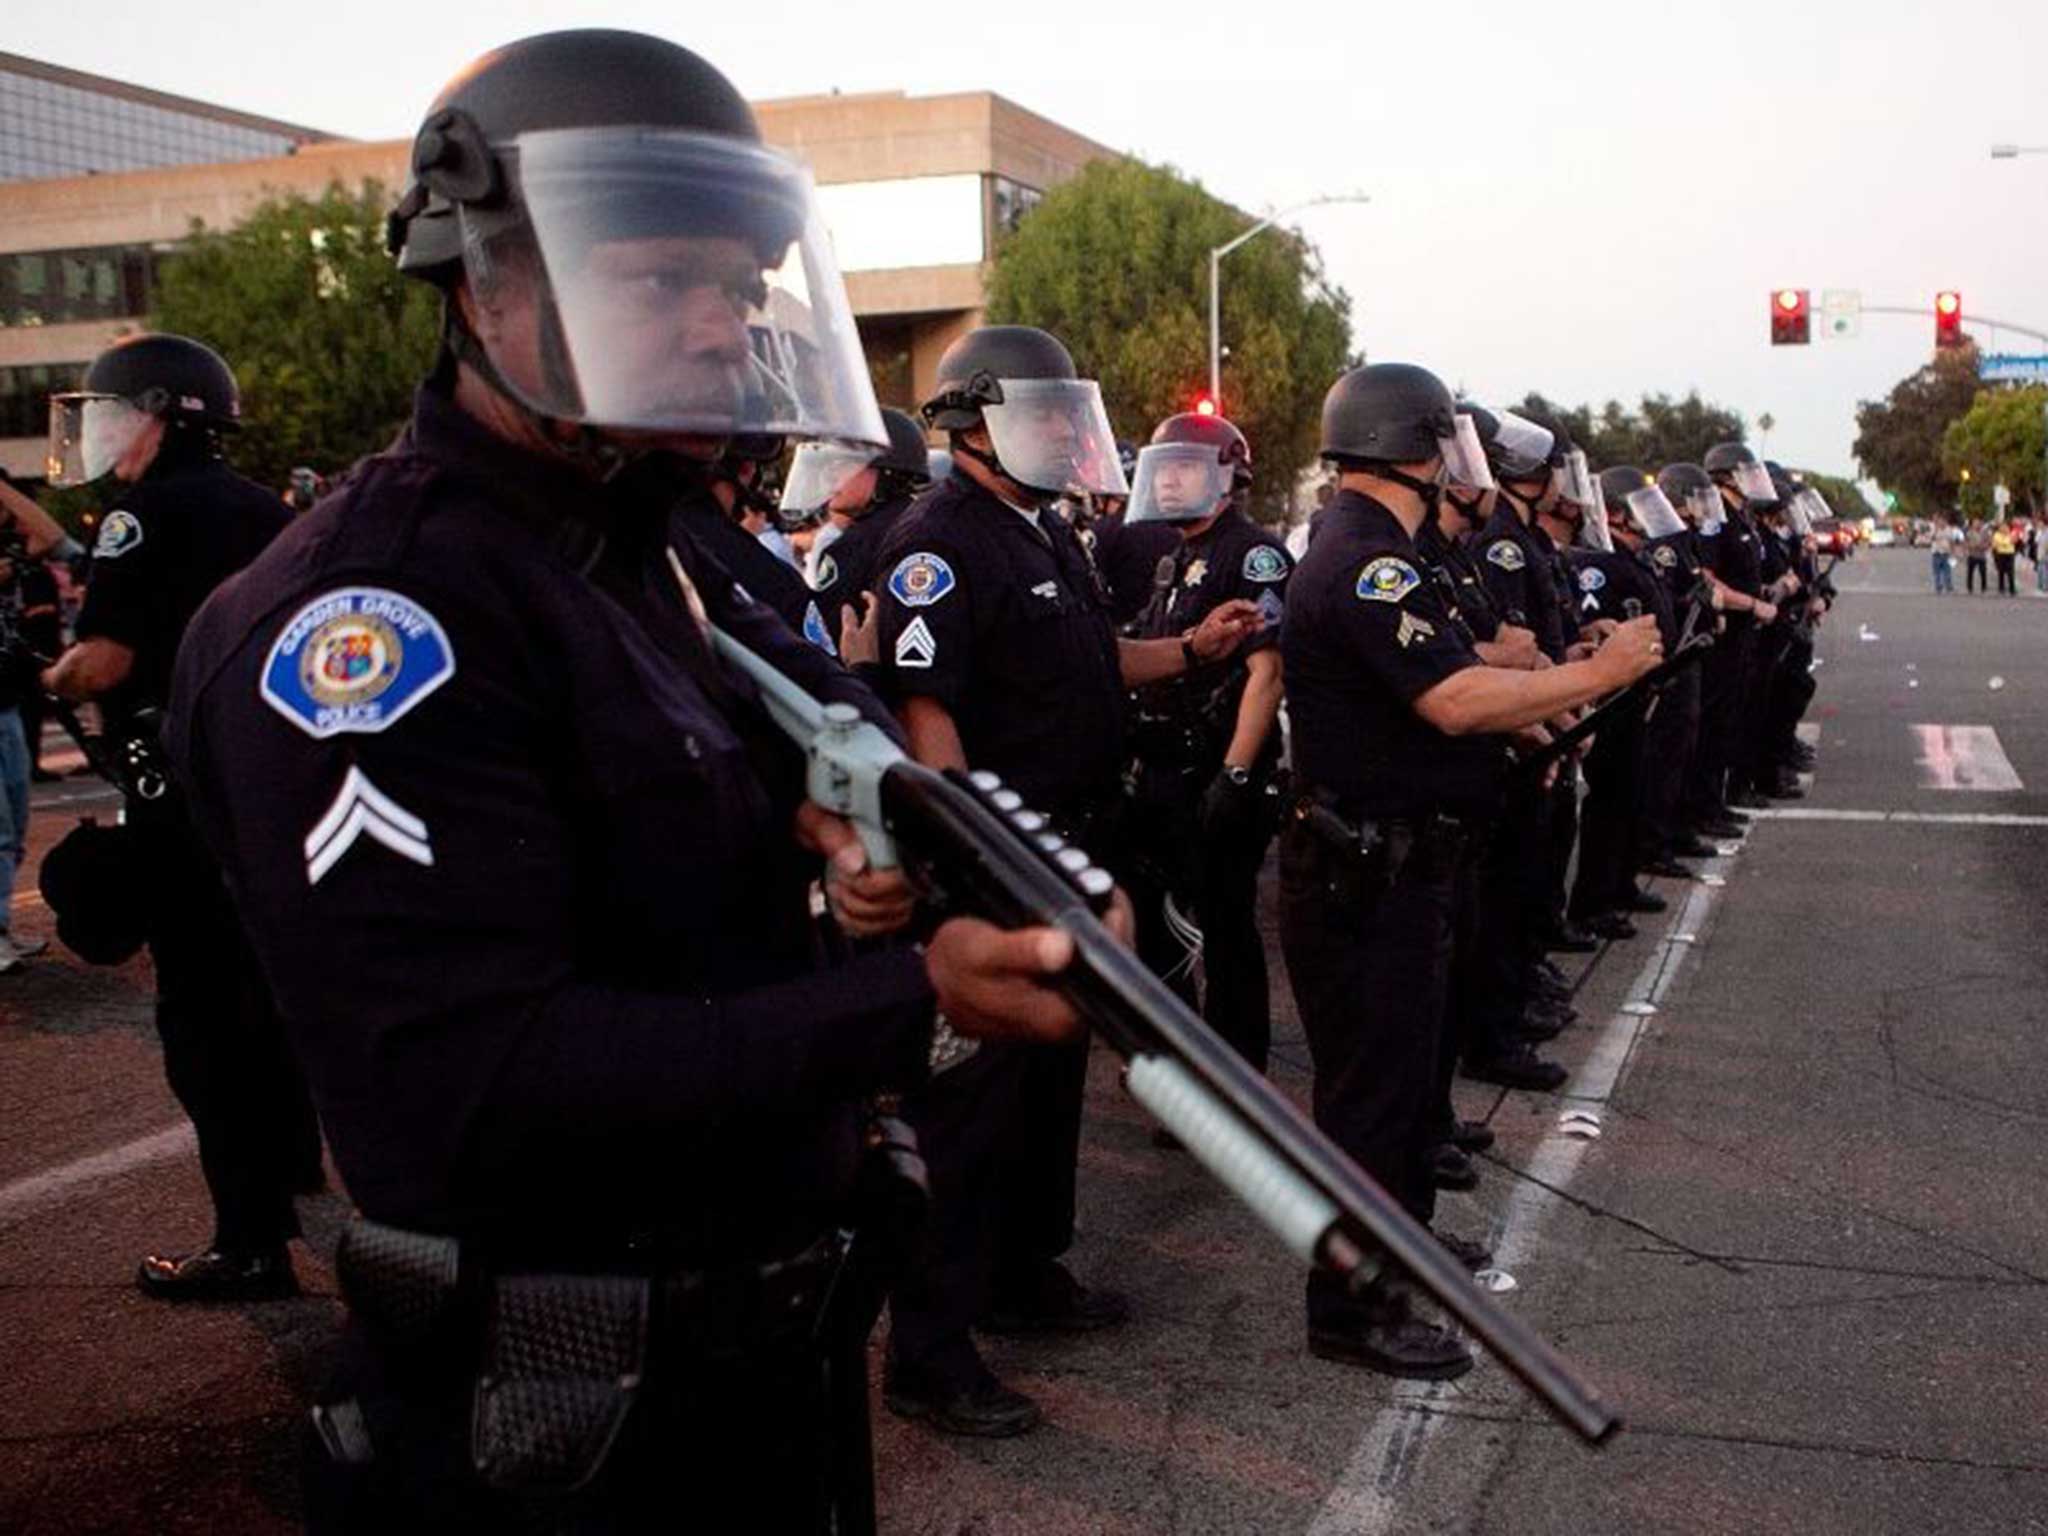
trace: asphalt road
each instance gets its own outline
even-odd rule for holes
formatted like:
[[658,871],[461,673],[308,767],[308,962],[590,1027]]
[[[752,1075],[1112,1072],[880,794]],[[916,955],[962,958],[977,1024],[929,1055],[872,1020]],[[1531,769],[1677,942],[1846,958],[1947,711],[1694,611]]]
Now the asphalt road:
[[[1445,1223],[1497,1241],[1510,1305],[1559,1343],[1624,1411],[1630,1427],[1604,1451],[1578,1447],[1489,1362],[1450,1387],[1397,1386],[1305,1355],[1296,1268],[1180,1155],[1158,1151],[1099,1056],[1084,1155],[1079,1272],[1130,1292],[1137,1313],[1126,1331],[1069,1344],[990,1342],[991,1361],[1047,1407],[1047,1427],[1013,1443],[947,1441],[877,1413],[884,1529],[911,1532],[1436,1532],[1533,1533],[2048,1531],[2048,1195],[2045,926],[2035,900],[2048,835],[2048,599],[1931,596],[1923,553],[1883,550],[1844,564],[1819,676],[1820,767],[1809,794],[1710,869],[1723,884],[1662,885],[1674,910],[1584,968],[1580,1025],[1557,1043],[1575,1078],[1559,1096],[1459,1088],[1466,1114],[1490,1116],[1502,1139],[1477,1195],[1446,1198]],[[306,1299],[243,1309],[170,1314],[135,1295],[128,1276],[143,1246],[204,1236],[205,1201],[148,1033],[146,968],[94,971],[55,956],[0,984],[0,1531],[287,1531],[297,1527],[290,1447],[299,1396],[319,1373],[336,1316],[323,1256],[346,1209],[338,1194],[307,1203]],[[1307,1062],[1276,957],[1276,1080],[1300,1096]],[[82,807],[49,804],[38,845]],[[1566,1111],[1594,1117],[1597,1140],[1563,1132]],[[20,929],[47,929],[34,901],[15,906]]]

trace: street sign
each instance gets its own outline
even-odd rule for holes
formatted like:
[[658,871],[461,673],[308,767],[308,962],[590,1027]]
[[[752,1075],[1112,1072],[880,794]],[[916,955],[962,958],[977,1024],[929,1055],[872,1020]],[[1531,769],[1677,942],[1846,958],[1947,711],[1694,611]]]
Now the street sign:
[[2048,382],[2048,354],[2022,354],[1991,353],[1980,355],[1978,370],[1981,381],[2010,381],[2027,383]]
[[1822,295],[1820,335],[1825,339],[1842,339],[1857,336],[1860,332],[1862,308],[1860,290],[1825,290]]

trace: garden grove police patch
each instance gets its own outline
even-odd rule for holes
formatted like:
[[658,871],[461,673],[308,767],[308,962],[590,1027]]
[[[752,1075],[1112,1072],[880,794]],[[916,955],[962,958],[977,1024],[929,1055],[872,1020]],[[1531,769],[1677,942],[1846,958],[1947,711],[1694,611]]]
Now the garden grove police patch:
[[266,702],[315,739],[346,733],[377,733],[386,729],[455,674],[455,661],[447,633],[429,612],[406,596],[383,588],[341,588],[318,597],[297,611],[274,642],[263,668],[259,691]]
[[898,601],[909,607],[928,607],[944,598],[957,583],[949,563],[934,553],[918,552],[905,557],[895,568],[888,580],[888,588]]
[[1524,569],[1525,557],[1519,546],[1510,540],[1502,539],[1489,546],[1486,552],[1487,560],[1503,570],[1513,571]]
[[1671,569],[1677,565],[1677,552],[1668,545],[1661,545],[1652,550],[1651,558],[1656,565],[1664,569]]
[[1255,583],[1270,583],[1279,581],[1287,575],[1288,569],[1285,557],[1270,545],[1257,545],[1247,553],[1242,568],[1244,578]]
[[1356,586],[1356,597],[1365,600],[1391,602],[1399,602],[1420,583],[1420,577],[1412,566],[1398,557],[1384,556],[1370,561],[1360,573]]
[[132,513],[117,508],[106,515],[100,526],[92,553],[95,559],[105,560],[116,558],[140,546],[144,538],[142,526]]
[[1597,567],[1589,566],[1579,573],[1578,584],[1581,591],[1588,594],[1596,593],[1604,587],[1606,580],[1605,572]]

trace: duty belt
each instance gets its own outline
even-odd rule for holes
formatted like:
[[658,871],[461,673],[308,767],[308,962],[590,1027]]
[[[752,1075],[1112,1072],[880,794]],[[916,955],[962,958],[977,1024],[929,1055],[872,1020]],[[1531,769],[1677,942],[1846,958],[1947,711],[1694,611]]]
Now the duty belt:
[[1472,822],[1438,812],[1410,816],[1367,818],[1352,813],[1341,798],[1329,791],[1308,787],[1296,797],[1291,817],[1319,840],[1339,852],[1368,861],[1385,850],[1391,865],[1398,867],[1413,852],[1424,847],[1458,847],[1474,832]]

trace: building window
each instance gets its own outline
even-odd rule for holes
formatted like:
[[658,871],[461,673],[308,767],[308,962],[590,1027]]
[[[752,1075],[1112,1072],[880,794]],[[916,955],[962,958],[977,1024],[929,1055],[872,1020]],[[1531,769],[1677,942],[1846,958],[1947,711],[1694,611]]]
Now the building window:
[[1015,231],[1025,216],[1043,200],[1044,192],[1001,176],[992,176],[991,180],[992,192],[992,217],[993,231],[998,239]]
[[22,253],[0,256],[0,328],[136,317],[148,312],[154,293],[158,252],[149,246],[110,247]]
[[48,432],[48,398],[53,393],[77,388],[82,384],[87,363],[0,367],[0,438],[42,437]]

